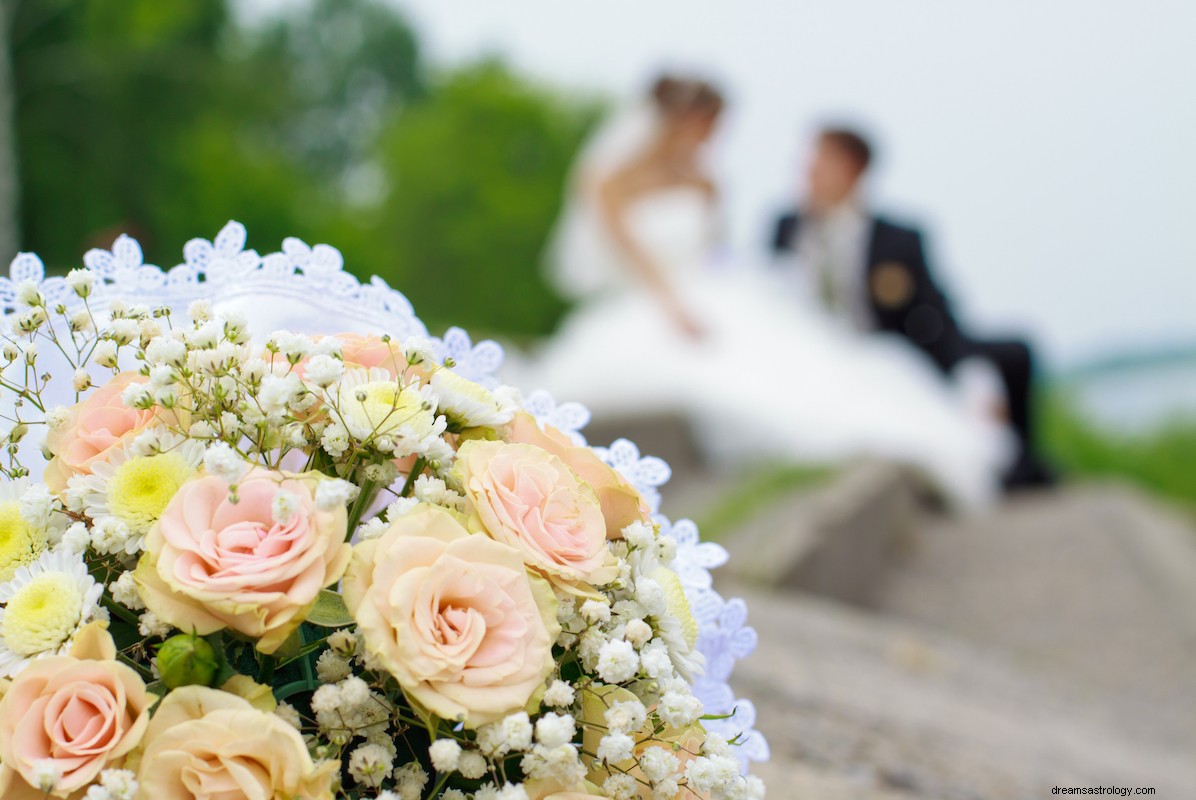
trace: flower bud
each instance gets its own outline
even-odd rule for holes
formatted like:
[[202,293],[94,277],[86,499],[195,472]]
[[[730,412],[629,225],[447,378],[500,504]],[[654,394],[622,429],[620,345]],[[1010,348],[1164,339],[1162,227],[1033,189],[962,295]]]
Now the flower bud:
[[157,660],[162,683],[171,689],[187,685],[210,686],[219,669],[219,663],[213,648],[207,640],[193,634],[178,634],[166,640],[158,649]]

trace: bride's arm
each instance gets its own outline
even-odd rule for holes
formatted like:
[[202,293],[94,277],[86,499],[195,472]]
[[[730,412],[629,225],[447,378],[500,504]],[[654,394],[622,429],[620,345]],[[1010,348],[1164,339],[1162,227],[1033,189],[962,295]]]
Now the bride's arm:
[[620,248],[642,284],[657,301],[668,316],[689,338],[699,338],[704,334],[701,326],[680,300],[679,294],[668,278],[666,273],[639,242],[627,223],[627,210],[634,195],[634,177],[624,172],[612,175],[599,183],[596,189],[596,194],[600,216],[616,246]]

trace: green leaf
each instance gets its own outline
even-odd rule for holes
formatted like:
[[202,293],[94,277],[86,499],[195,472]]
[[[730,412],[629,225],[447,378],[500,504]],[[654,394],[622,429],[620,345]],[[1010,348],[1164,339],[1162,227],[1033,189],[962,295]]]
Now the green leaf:
[[307,616],[307,622],[321,627],[334,628],[344,627],[353,624],[354,620],[347,608],[343,598],[339,593],[328,590],[322,590],[318,596],[314,605]]

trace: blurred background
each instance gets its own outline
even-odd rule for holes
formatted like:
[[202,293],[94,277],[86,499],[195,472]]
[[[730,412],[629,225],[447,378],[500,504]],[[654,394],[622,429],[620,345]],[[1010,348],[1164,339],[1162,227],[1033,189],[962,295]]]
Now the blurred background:
[[1185,218],[1196,205],[1196,109],[1185,88],[1196,62],[1188,41],[1196,13],[1182,4],[1115,4],[1096,10],[1078,0],[965,9],[945,0],[926,0],[914,10],[873,0],[818,4],[756,1],[695,10],[681,0],[579,7],[539,0],[435,2],[431,0],[91,0],[11,0],[0,119],[0,248],[34,250],[60,270],[124,230],[141,239],[151,260],[173,261],[188,237],[213,234],[230,216],[245,222],[258,249],[270,249],[286,234],[336,244],[359,275],[379,274],[408,295],[433,331],[451,324],[525,344],[552,331],[567,307],[542,280],[540,264],[571,158],[602,112],[638,93],[662,67],[696,71],[722,84],[731,101],[715,150],[732,248],[745,253],[763,251],[773,213],[795,195],[810,135],[822,120],[849,120],[872,132],[881,146],[872,192],[878,205],[928,226],[933,261],[965,318],[980,330],[1024,330],[1037,340],[1052,378],[1045,435],[1058,463],[1074,474],[1125,474],[1185,503],[1196,497],[1195,449],[1196,367],[1196,230]]
[[587,4],[527,0],[5,0],[0,60],[0,257],[35,250],[58,272],[127,231],[143,243],[148,261],[173,266],[188,238],[213,236],[231,217],[248,226],[251,247],[270,252],[288,235],[335,245],[358,276],[380,275],[408,296],[433,333],[454,325],[527,348],[551,335],[570,308],[547,286],[540,266],[575,152],[605,114],[638,94],[662,68],[694,72],[717,82],[731,101],[713,151],[725,205],[728,251],[762,256],[774,214],[795,198],[811,136],[826,119],[862,125],[881,145],[871,191],[876,204],[927,226],[934,266],[964,316],[978,332],[1027,331],[1044,357],[1043,444],[1070,483],[1064,491],[1011,504],[979,519],[950,519],[916,504],[916,491],[887,471],[765,465],[733,479],[686,474],[684,433],[661,440],[679,471],[665,510],[697,514],[705,534],[733,550],[732,589],[749,593],[762,648],[739,677],[773,743],[773,798],[1037,798],[1052,785],[1106,780],[1191,787],[1196,729],[1196,319],[1196,198],[1195,5],[1162,1],[963,4],[949,0],[707,3],[619,0]]

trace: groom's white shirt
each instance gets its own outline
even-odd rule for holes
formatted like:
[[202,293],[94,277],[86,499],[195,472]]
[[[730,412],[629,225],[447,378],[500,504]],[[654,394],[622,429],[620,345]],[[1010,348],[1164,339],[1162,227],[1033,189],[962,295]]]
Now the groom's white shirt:
[[796,246],[796,255],[802,272],[806,274],[811,293],[820,300],[829,312],[855,330],[862,332],[873,330],[875,325],[869,302],[869,294],[866,282],[866,263],[868,242],[872,221],[859,203],[853,199],[817,216],[811,215],[803,220]]

